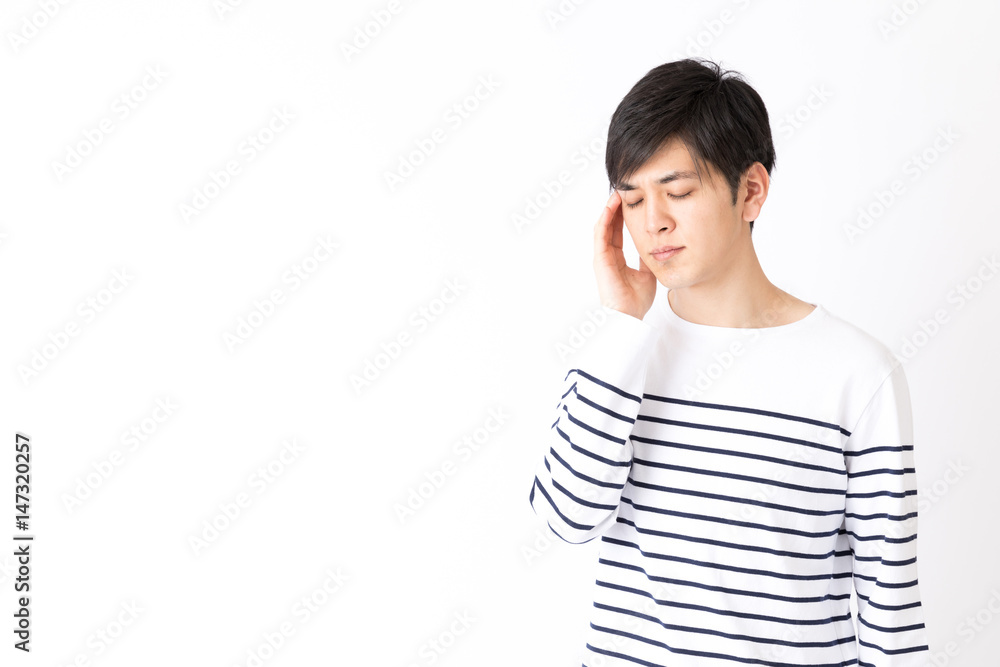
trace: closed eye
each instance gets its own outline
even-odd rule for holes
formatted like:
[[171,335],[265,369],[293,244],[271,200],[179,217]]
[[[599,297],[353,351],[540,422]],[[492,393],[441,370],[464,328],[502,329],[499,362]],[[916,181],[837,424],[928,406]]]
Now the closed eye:
[[[678,195],[668,194],[669,197],[676,199],[682,199],[690,195],[691,191],[683,195]],[[630,204],[625,204],[629,208],[633,208],[639,205],[643,200],[642,199]]]

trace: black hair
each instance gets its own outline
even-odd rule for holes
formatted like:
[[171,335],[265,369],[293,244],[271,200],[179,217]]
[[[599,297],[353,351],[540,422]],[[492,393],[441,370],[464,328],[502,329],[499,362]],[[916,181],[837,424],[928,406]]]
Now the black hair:
[[605,162],[611,189],[617,189],[665,144],[673,139],[680,139],[691,155],[700,178],[706,163],[711,164],[725,179],[731,191],[734,207],[742,175],[753,164],[760,161],[770,176],[776,160],[767,110],[760,96],[737,72],[722,69],[719,64],[703,58],[689,58],[662,64],[652,69],[635,84],[618,105],[609,125]]

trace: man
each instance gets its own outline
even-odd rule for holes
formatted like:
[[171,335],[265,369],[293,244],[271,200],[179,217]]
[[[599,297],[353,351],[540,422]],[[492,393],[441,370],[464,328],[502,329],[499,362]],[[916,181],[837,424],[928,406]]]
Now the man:
[[[910,396],[901,363],[882,342],[822,307],[794,297],[771,283],[760,268],[750,234],[766,198],[775,157],[767,112],[759,95],[737,75],[709,61],[686,59],[655,67],[632,88],[612,115],[605,164],[614,190],[594,229],[594,266],[605,322],[566,375],[557,413],[531,488],[530,504],[552,532],[570,544],[601,540],[583,665],[864,665],[882,667],[924,665],[929,654],[917,578],[916,486]],[[638,270],[625,265],[622,227],[626,225],[640,257]],[[852,589],[857,592],[857,626],[850,610]],[[657,300],[657,281],[668,290]]]

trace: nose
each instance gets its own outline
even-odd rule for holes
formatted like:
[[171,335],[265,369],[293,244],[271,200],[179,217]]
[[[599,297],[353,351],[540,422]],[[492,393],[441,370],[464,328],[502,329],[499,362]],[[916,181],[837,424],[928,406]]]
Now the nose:
[[665,202],[656,197],[651,197],[647,199],[644,209],[645,217],[643,223],[646,230],[650,233],[654,234],[673,227],[673,220],[670,214],[669,209]]

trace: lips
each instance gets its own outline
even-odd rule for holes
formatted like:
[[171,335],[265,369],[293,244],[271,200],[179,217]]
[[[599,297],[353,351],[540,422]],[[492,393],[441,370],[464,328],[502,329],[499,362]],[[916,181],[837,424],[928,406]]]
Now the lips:
[[665,246],[653,249],[650,254],[658,254],[663,253],[669,250],[677,249],[678,248],[682,248],[682,246]]

